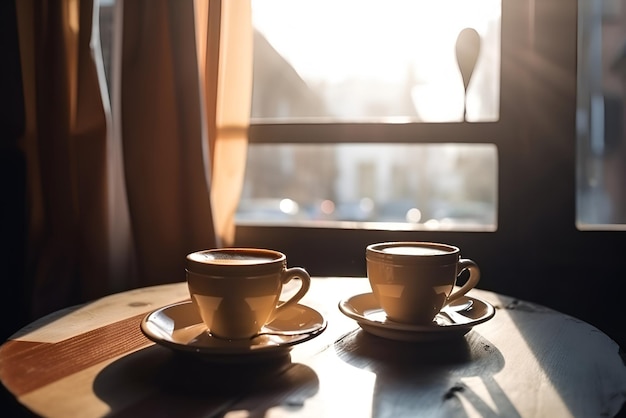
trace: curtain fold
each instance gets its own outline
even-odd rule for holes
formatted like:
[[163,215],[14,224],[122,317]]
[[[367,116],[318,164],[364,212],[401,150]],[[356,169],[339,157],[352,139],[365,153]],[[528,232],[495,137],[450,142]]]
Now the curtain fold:
[[[90,0],[19,0],[17,6],[26,116],[26,132],[20,144],[26,155],[29,199],[28,278],[33,282],[33,316],[38,316],[65,306],[129,288],[184,280],[184,256],[193,251],[233,243],[234,214],[243,182],[251,89],[252,59],[251,43],[252,33],[250,13],[228,14],[231,7],[215,1],[176,0],[117,0],[110,99],[107,89],[99,42],[98,3]],[[219,134],[225,125],[238,127],[235,142]],[[206,88],[206,66],[215,68],[215,89]],[[231,3],[249,11],[249,0],[238,0]],[[240,103],[234,111],[223,112],[234,99]],[[250,66],[231,73],[233,66]],[[240,50],[238,36],[246,42]]]
[[[39,2],[21,2],[17,2],[21,58],[24,81],[26,132],[21,142],[26,156],[29,205],[29,228],[27,274],[33,284],[33,315],[39,315],[75,300],[94,297],[106,291],[107,261],[107,239],[104,222],[106,194],[103,189],[106,184],[106,163],[101,156],[106,149],[106,119],[102,101],[92,99],[100,97],[98,77],[90,46],[93,15],[92,4],[73,1]],[[81,280],[81,269],[89,272],[89,283]]]
[[[206,50],[199,54],[204,94],[208,104],[206,108],[206,119],[208,123],[212,169],[212,200],[219,203],[214,206],[214,218],[217,229],[225,245],[232,245],[235,237],[235,214],[243,186],[247,149],[253,73],[253,33],[250,0],[208,1],[208,13],[199,13],[198,16],[208,16],[208,23],[197,25],[205,31],[200,33],[199,38],[206,39]],[[207,0],[199,0],[197,4],[206,4]],[[198,6],[199,11],[205,8]]]
[[140,284],[161,283],[184,280],[184,258],[188,252],[217,246],[217,241],[212,216],[209,185],[207,180],[203,144],[207,140],[202,121],[200,81],[196,56],[193,1],[171,1],[133,0],[123,2],[123,39],[120,81],[121,109],[121,130],[130,216],[136,251]]

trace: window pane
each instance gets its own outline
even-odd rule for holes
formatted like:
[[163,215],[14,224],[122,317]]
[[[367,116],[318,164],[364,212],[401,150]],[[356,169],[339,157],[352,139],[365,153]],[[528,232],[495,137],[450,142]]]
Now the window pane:
[[334,145],[251,144],[249,150],[245,185],[237,217],[237,223],[273,223],[298,225],[395,229],[470,230],[491,231],[496,230],[497,216],[497,150],[494,144],[341,144]]
[[624,103],[626,96],[626,6],[622,0],[579,0],[577,111],[578,158],[577,205],[577,224],[580,229],[626,229],[626,139],[624,125],[626,115]]
[[260,120],[285,121],[320,119],[344,122],[461,122],[491,122],[499,120],[500,82],[501,0],[252,0],[253,22],[255,28],[254,85],[252,117]]

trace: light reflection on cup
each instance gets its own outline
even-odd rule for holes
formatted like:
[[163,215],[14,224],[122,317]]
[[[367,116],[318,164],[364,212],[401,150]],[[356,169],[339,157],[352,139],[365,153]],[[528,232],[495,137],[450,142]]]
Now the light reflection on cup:
[[[367,275],[374,295],[389,319],[398,322],[412,324],[430,324],[439,311],[447,304],[461,297],[477,285],[480,278],[480,271],[478,266],[473,260],[460,258],[460,248],[445,244],[428,242],[389,242],[372,244],[366,248]],[[463,270],[468,270],[470,275],[466,282],[458,289],[453,292],[458,277]]]
[[[287,308],[296,304],[306,293],[310,286],[310,276],[303,268],[297,267],[287,268],[286,255],[274,250],[251,248],[221,248],[190,253],[186,259],[186,275],[190,296],[209,332],[215,336],[228,339],[250,338],[257,334],[263,326],[272,320]],[[301,283],[300,289],[286,301],[279,301],[284,285],[297,277]]]

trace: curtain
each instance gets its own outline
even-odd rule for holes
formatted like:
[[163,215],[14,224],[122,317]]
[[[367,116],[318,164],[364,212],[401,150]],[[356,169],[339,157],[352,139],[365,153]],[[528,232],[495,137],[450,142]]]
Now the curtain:
[[20,0],[16,2],[25,110],[25,133],[20,143],[26,157],[28,208],[27,280],[32,282],[32,316],[37,316],[73,304],[131,288],[185,280],[184,255],[195,250],[232,245],[234,238],[234,215],[243,183],[252,82],[252,32],[249,0],[116,0],[109,90],[106,81],[99,39],[99,2],[90,0]]

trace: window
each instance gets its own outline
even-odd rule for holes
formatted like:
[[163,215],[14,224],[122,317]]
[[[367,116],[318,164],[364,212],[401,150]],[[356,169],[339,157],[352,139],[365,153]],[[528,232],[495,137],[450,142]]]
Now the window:
[[[390,1],[366,0],[319,1],[305,0],[261,0],[252,2],[255,31],[254,82],[251,139],[245,187],[236,221],[241,225],[263,222],[292,225],[393,229],[451,229],[485,231],[497,229],[497,149],[488,136],[453,133],[448,126],[463,124],[488,124],[499,121],[500,99],[500,48],[501,0]],[[434,124],[445,140],[428,133],[428,126]],[[393,132],[398,126],[404,133]]]
[[[309,266],[315,275],[364,275],[363,249],[368,243],[393,240],[432,240],[456,244],[482,264],[484,287],[512,289],[521,296],[528,277],[545,280],[550,271],[564,274],[563,262],[577,265],[576,274],[583,270],[577,261],[584,257],[604,259],[603,254],[619,247],[620,235],[586,234],[580,230],[582,165],[593,166],[579,154],[576,138],[580,135],[578,73],[578,21],[586,16],[584,7],[573,8],[570,1],[515,0],[446,2],[432,1],[401,1],[360,2],[342,17],[340,7],[316,2],[326,17],[319,17],[312,8],[304,12],[317,23],[316,30],[298,22],[295,5],[309,4],[303,0],[290,2],[290,7],[275,12],[288,27],[290,42],[297,41],[299,28],[307,28],[307,34],[330,33],[335,26],[357,46],[360,38],[370,40],[359,50],[336,40],[344,55],[357,62],[354,50],[366,51],[365,57],[397,51],[393,43],[354,34],[355,21],[368,18],[367,7],[377,7],[377,19],[370,20],[370,33],[380,39],[400,33],[402,21],[431,21],[448,27],[447,67],[441,62],[420,74],[417,68],[418,58],[428,60],[429,54],[413,56],[413,64],[394,72],[397,89],[389,87],[381,94],[376,87],[389,80],[372,81],[370,72],[341,85],[354,90],[333,90],[331,81],[310,80],[298,60],[291,60],[280,42],[269,48],[276,36],[268,33],[262,45],[281,57],[273,62],[278,67],[266,68],[255,56],[255,83],[250,142],[250,164],[260,165],[260,150],[290,149],[303,165],[309,163],[308,181],[291,188],[303,191],[336,217],[309,217],[324,211],[307,210],[308,205],[278,187],[269,187],[265,196],[251,179],[266,181],[261,174],[248,177],[242,203],[248,206],[265,197],[292,202],[301,211],[268,223],[238,215],[236,243],[287,250],[293,263]],[[455,48],[460,31],[467,27],[477,30],[482,40],[474,70],[465,87]],[[460,110],[457,96],[424,94],[416,102],[414,82],[430,93],[440,86],[431,68],[440,68],[457,90],[466,94],[467,112]],[[260,107],[265,90],[259,90],[258,77],[265,71],[283,82],[273,87],[274,106]],[[507,267],[519,253],[528,253],[529,244],[533,248],[525,266],[513,271]],[[415,44],[426,41],[431,47],[414,48],[434,54],[435,44],[442,40],[433,34],[419,37]],[[305,86],[289,107],[282,90],[291,85]],[[327,54],[331,60],[311,59],[314,68],[331,67],[345,57]],[[479,23],[462,7],[470,4],[476,9],[489,6],[491,11],[481,10]],[[259,6],[270,8],[274,1],[253,2],[255,17]],[[420,99],[431,101],[427,112],[418,113]],[[359,195],[373,182],[374,196]],[[322,35],[313,36],[315,47],[324,43]],[[607,263],[589,269],[612,271]],[[391,9],[402,6],[408,9],[393,16]],[[429,163],[438,171],[436,176],[424,169]],[[352,215],[347,219],[340,207],[350,208]],[[302,102],[317,104],[316,113]],[[288,179],[291,184],[301,180],[292,174]],[[358,168],[369,162],[374,168],[368,170]],[[597,54],[596,47],[589,47],[586,53]],[[338,102],[369,104],[359,107]],[[384,29],[386,22],[393,22],[393,29]],[[451,106],[440,105],[439,99],[444,98]],[[619,2],[608,2],[622,12]],[[579,0],[599,4],[603,0]],[[374,158],[363,160],[370,150]],[[397,43],[406,49],[411,42]],[[283,164],[275,159],[269,166]],[[260,23],[258,38],[265,28]],[[338,170],[353,167],[348,173]]]
[[311,119],[324,121],[355,122],[381,121],[412,122],[459,122],[465,119],[472,122],[497,121],[499,113],[500,63],[500,0],[442,0],[438,1],[392,0],[383,3],[379,0],[253,0],[252,4],[255,32],[255,86],[252,117],[260,121],[275,120],[282,122]]
[[323,144],[251,144],[248,160],[247,177],[236,221],[239,225],[269,224],[287,224],[311,227],[322,226],[352,228],[494,230],[496,225],[497,185],[497,150],[493,144],[355,144],[349,143]]
[[577,103],[578,180],[577,210],[577,224],[582,230],[626,228],[626,132],[624,124],[626,113],[624,102],[626,98],[626,7],[622,0],[579,0]]

